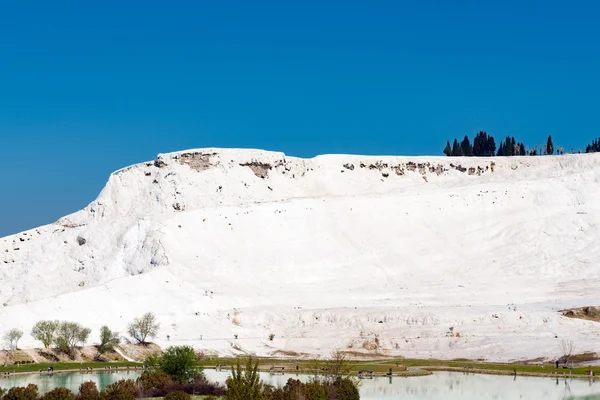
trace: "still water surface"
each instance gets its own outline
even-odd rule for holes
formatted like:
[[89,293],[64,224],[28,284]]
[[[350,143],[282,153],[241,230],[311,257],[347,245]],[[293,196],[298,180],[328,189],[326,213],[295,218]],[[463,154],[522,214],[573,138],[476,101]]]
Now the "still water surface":
[[[362,379],[360,387],[361,400],[390,400],[394,399],[413,400],[421,399],[434,400],[470,400],[539,399],[600,400],[600,380],[596,381],[568,379],[534,378],[441,372],[437,372],[432,375],[423,377]],[[66,387],[76,392],[82,382],[94,381],[100,389],[120,379],[135,379],[140,375],[140,371],[125,372],[97,373],[32,374],[0,378],[0,387],[24,386],[30,383],[38,385],[40,392],[45,392],[57,387]],[[267,383],[282,387],[289,378],[308,380],[309,376],[299,374],[271,375],[267,373],[261,373],[261,379]],[[204,370],[208,380],[223,382],[229,375],[229,371]]]

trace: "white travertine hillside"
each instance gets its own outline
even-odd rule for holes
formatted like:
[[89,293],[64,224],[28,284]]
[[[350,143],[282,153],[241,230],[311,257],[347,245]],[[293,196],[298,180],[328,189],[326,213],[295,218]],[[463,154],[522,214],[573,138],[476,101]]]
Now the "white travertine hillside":
[[[273,356],[284,352],[327,354],[333,349],[413,357],[515,359],[557,356],[561,340],[574,340],[578,352],[600,350],[600,323],[564,318],[556,311],[563,308],[599,304],[600,155],[581,155],[486,158],[390,157],[328,155],[306,160],[259,150],[201,149],[160,155],[152,162],[135,165],[113,173],[100,195],[85,209],[60,219],[56,223],[0,239],[0,332],[17,326],[28,332],[35,321],[48,318],[69,319],[84,323],[96,332],[104,324],[124,332],[128,321],[147,311],[154,311],[162,322],[157,344],[187,344],[221,354],[254,353]],[[20,347],[40,345],[26,334]]]

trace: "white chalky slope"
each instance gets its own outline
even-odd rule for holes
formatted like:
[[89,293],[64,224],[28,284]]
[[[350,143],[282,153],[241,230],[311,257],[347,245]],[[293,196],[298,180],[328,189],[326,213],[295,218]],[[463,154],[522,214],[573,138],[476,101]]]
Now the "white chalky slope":
[[[577,352],[600,350],[600,323],[563,318],[556,310],[569,307],[600,304],[600,236],[600,155],[492,158],[389,157],[333,155],[301,159],[259,150],[204,149],[159,155],[156,160],[116,171],[96,200],[82,210],[43,227],[0,239],[0,333],[16,326],[28,332],[37,319],[72,319],[94,329],[94,338],[103,323],[124,333],[130,319],[152,310],[161,322],[158,345],[185,344],[226,355],[250,352],[262,355],[305,353],[328,355],[332,349],[411,357],[513,359],[557,356],[560,340],[574,340]],[[27,333],[19,347],[40,346]]]

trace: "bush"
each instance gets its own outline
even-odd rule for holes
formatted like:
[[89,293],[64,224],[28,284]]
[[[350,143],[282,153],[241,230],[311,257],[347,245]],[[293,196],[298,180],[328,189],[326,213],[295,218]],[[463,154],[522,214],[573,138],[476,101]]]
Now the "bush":
[[182,391],[177,391],[169,393],[164,397],[164,400],[191,400],[191,396],[188,394]]
[[62,387],[58,387],[46,393],[42,396],[41,396],[40,400],[75,400],[75,396],[69,389]]
[[173,383],[172,379],[168,375],[163,372],[145,372],[137,379],[136,383],[144,389],[152,389],[154,388],[161,389],[172,384]]
[[163,352],[158,361],[159,369],[171,377],[175,381],[179,383],[188,383],[198,374],[197,359],[195,352],[191,346],[171,346]]
[[16,387],[10,388],[3,398],[3,400],[37,400],[38,396],[38,388],[35,384],[30,384],[26,387]]
[[0,387],[0,400],[1,400],[6,392],[6,389]]
[[360,398],[358,389],[355,384],[351,379],[347,378],[338,378],[333,382],[332,387],[336,397],[332,397],[330,393],[330,397],[338,399],[349,400],[359,400]]
[[290,378],[283,388],[272,389],[269,400],[298,400],[302,399],[319,400],[359,400],[359,393],[357,387],[351,379],[345,378],[338,378],[333,381],[314,381],[306,383]]
[[232,375],[226,381],[227,390],[226,395],[226,400],[262,400],[269,397],[272,390],[270,386],[264,384],[260,379],[258,373],[258,361],[254,362],[252,357],[248,357],[247,362],[246,369],[242,372],[240,363],[240,359],[237,360],[236,367],[232,369]]
[[99,353],[102,354],[113,350],[115,346],[117,346],[120,342],[119,336],[118,332],[114,332],[110,330],[107,326],[102,326],[100,332],[100,343],[97,347]]
[[79,388],[79,392],[76,397],[76,400],[99,400],[100,394],[97,387],[95,382],[88,381],[81,384]]
[[133,380],[129,379],[127,380],[121,380],[107,386],[100,394],[101,400],[135,400],[136,386]]

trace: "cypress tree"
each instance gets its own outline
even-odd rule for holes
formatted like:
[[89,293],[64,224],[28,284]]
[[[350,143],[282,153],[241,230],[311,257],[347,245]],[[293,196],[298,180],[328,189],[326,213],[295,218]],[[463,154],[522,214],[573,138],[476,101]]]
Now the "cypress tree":
[[465,136],[462,142],[461,141],[461,146],[462,152],[464,156],[473,156],[473,148],[467,135],[465,135]]
[[449,142],[448,140],[447,143],[443,151],[443,152],[446,156],[450,156],[452,152]]
[[461,148],[458,143],[456,139],[456,137],[453,142],[452,151],[452,156],[458,157],[456,156],[462,156],[462,152]]
[[489,135],[487,140],[486,149],[486,155],[489,156],[494,156],[494,155],[496,151],[496,146],[494,138],[490,135]]
[[551,135],[549,135],[547,141],[546,152],[548,155],[552,155],[554,150],[553,144],[552,140]]

